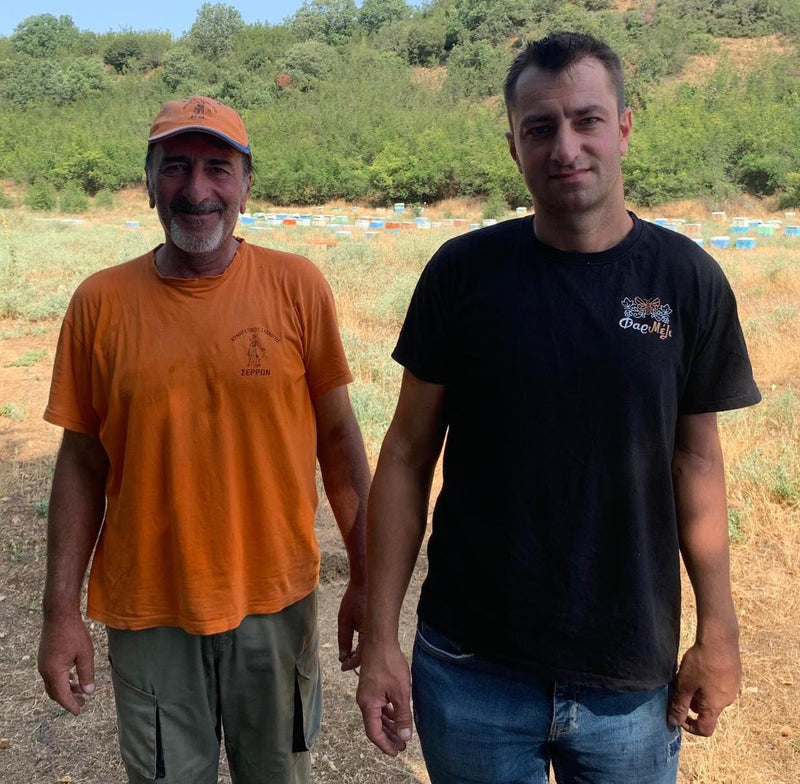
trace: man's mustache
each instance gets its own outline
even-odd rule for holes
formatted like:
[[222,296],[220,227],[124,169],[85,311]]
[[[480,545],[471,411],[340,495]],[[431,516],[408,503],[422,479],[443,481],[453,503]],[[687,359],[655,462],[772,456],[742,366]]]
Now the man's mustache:
[[220,201],[207,200],[195,205],[183,196],[177,196],[170,204],[172,212],[184,213],[192,215],[202,215],[224,211],[224,206]]

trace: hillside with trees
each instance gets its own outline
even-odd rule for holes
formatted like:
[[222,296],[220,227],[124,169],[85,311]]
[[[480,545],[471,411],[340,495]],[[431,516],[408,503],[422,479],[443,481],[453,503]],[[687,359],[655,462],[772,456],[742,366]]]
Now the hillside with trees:
[[[70,16],[31,15],[0,41],[0,180],[15,183],[29,207],[79,210],[90,198],[112,200],[114,191],[143,183],[144,139],[151,120],[163,100],[205,93],[241,110],[251,135],[256,173],[253,197],[276,204],[303,205],[338,199],[376,204],[430,202],[451,197],[479,197],[501,200],[511,207],[530,201],[501,138],[507,126],[501,92],[506,66],[525,42],[559,28],[590,32],[606,40],[623,56],[635,126],[633,142],[624,163],[629,200],[649,206],[680,199],[720,201],[744,194],[773,200],[777,207],[800,205],[800,5],[794,0],[451,0],[433,0],[419,7],[391,0],[308,0],[280,25],[247,25],[233,5],[205,3],[183,38],[153,29],[100,34],[78,30]],[[755,40],[754,55],[743,64],[732,56],[746,39]],[[10,206],[10,197],[0,192],[0,206]]]

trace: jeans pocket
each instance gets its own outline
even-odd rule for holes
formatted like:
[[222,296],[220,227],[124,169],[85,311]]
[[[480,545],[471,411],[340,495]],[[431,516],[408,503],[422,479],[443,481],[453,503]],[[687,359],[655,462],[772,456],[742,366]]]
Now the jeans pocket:
[[295,661],[295,708],[293,742],[293,752],[302,752],[310,750],[320,731],[322,715],[322,703],[321,670],[318,649],[318,638],[315,632],[312,642]]
[[441,660],[457,663],[469,662],[475,658],[476,654],[466,650],[457,642],[434,629],[429,625],[420,620],[417,626],[415,644],[422,651]]
[[117,715],[120,752],[125,765],[133,772],[149,780],[154,780],[163,775],[159,757],[158,706],[155,695],[141,690],[127,682],[112,668],[112,679]]

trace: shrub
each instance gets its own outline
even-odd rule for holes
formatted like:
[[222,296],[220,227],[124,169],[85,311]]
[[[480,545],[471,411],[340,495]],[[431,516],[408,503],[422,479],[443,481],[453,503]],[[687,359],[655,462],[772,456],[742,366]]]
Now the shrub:
[[788,161],[785,156],[774,153],[767,152],[762,154],[751,153],[741,159],[736,168],[735,181],[748,192],[760,197],[772,195],[784,185]]
[[489,194],[484,203],[482,213],[484,219],[501,219],[506,217],[508,210],[508,206],[504,196],[499,190],[493,189]]
[[784,209],[795,208],[800,207],[800,172],[790,172],[786,178],[787,186],[785,191],[781,196],[779,202],[779,208]]
[[97,192],[94,199],[94,205],[99,208],[106,209],[111,209],[114,205],[114,194],[109,190],[104,189]]
[[25,197],[25,204],[32,209],[40,211],[51,211],[55,209],[57,204],[57,195],[54,186],[50,183],[43,180],[36,180],[29,188]]
[[[168,51],[164,56],[162,77],[166,85],[172,90],[176,90],[183,85],[187,85],[197,81],[202,77],[202,67],[193,54],[184,46],[179,44]],[[190,89],[186,93],[194,91]]]
[[70,181],[61,192],[59,202],[61,212],[70,213],[81,213],[86,211],[89,205],[87,196],[80,184],[75,181]]

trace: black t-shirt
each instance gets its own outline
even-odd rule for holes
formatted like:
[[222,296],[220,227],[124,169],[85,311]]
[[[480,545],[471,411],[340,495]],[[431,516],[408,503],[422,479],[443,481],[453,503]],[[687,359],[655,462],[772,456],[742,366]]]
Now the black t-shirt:
[[421,618],[468,649],[557,679],[621,690],[653,688],[670,681],[675,671],[680,621],[679,551],[671,468],[677,415],[733,409],[759,401],[731,290],[718,264],[688,238],[634,218],[634,228],[618,246],[597,254],[566,253],[546,246],[535,239],[531,217],[512,220],[450,240],[431,259],[418,283],[393,357],[419,379],[445,385],[446,438],[443,487],[436,504],[428,549],[429,569],[418,608]]

